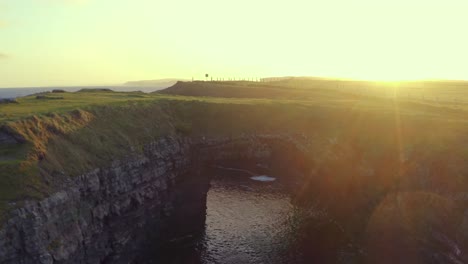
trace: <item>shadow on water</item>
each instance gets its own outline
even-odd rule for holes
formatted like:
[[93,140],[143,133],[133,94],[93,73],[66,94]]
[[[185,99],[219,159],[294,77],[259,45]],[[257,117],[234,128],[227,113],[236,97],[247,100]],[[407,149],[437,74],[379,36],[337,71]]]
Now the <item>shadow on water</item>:
[[165,245],[149,263],[168,263],[172,264],[199,263],[203,264],[210,263],[287,263],[298,264],[315,262],[326,263],[335,263],[338,248],[324,248],[316,238],[306,234],[312,234],[327,237],[331,234],[334,240],[335,236],[318,212],[303,209],[293,204],[286,188],[287,183],[280,179],[273,181],[255,181],[247,174],[241,172],[216,170],[211,183],[207,198],[207,207],[205,228],[201,234],[182,238]]

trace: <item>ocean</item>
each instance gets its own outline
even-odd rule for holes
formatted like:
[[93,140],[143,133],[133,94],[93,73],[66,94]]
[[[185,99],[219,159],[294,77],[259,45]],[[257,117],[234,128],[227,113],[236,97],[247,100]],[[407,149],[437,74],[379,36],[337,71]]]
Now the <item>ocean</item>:
[[51,91],[54,89],[60,89],[64,90],[68,92],[75,92],[81,89],[87,89],[98,88],[100,89],[105,88],[120,92],[135,91],[141,91],[147,93],[152,92],[163,89],[169,87],[166,85],[164,86],[150,86],[152,87],[147,86],[141,87],[143,86],[94,86],[60,87],[36,87],[14,88],[0,88],[0,98],[15,98],[43,92]]

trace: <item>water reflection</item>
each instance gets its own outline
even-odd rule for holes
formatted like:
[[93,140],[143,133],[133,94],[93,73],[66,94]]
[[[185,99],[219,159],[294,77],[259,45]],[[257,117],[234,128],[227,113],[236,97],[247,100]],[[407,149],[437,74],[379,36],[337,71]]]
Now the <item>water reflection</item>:
[[298,254],[290,254],[289,249],[293,241],[295,231],[294,226],[291,222],[294,218],[295,207],[291,205],[289,196],[284,191],[280,183],[255,182],[249,178],[222,176],[218,176],[213,181],[208,196],[208,206],[205,236],[203,240],[206,250],[203,255],[204,263],[285,263],[285,258],[301,258]]
[[306,263],[297,242],[301,211],[291,204],[291,200],[281,181],[269,181],[265,182],[252,180],[249,175],[230,172],[229,173],[217,174],[212,181],[207,200],[207,215],[205,232],[193,243],[185,245],[179,245],[175,248],[165,249],[163,263],[227,263]]
[[363,232],[356,228],[355,234],[348,232],[324,210],[314,209],[313,204],[306,208],[294,205],[289,194],[294,185],[287,182],[280,177],[273,181],[260,181],[252,179],[252,175],[231,170],[215,174],[207,198],[207,218],[204,232],[197,238],[188,239],[186,244],[177,242],[172,248],[163,249],[163,259],[159,259],[154,263],[186,264],[196,264],[221,263],[225,264],[250,263],[288,263],[295,264],[318,263],[461,263],[467,259],[464,249],[466,241],[460,234],[460,222],[463,218],[452,201],[439,195],[420,191],[388,194],[374,210],[369,220],[364,223],[367,227]]

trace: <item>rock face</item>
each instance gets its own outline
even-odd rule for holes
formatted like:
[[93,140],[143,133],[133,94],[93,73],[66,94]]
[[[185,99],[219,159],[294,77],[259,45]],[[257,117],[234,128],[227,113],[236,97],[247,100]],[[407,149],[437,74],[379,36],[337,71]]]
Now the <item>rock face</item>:
[[108,168],[94,170],[75,179],[60,191],[45,200],[26,202],[23,207],[12,212],[11,217],[0,231],[0,263],[127,263],[154,241],[165,236],[164,230],[170,230],[170,218],[177,207],[173,204],[176,200],[174,189],[184,184],[184,177],[189,177],[190,160],[189,145],[182,139],[165,138],[145,147],[144,155],[131,155],[125,160],[115,162]]
[[[199,138],[165,137],[144,146],[142,153],[128,153],[127,157],[114,162],[106,167],[98,168],[66,181],[49,197],[40,201],[28,200],[9,213],[8,220],[0,229],[0,263],[42,264],[59,263],[147,263],[155,251],[167,242],[176,241],[203,230],[206,216],[206,197],[209,187],[210,177],[205,168],[220,165],[224,167],[243,165],[243,169],[273,175],[285,175],[293,179],[292,190],[303,189],[305,194],[325,190],[334,197],[343,193],[330,184],[331,175],[327,177],[326,171],[315,170],[312,160],[305,160],[305,153],[309,148],[306,140],[301,141],[296,137],[281,135],[246,136],[234,138]],[[400,224],[401,234],[391,243],[397,245],[405,235],[408,241],[419,241],[417,246],[427,251],[409,253],[422,259],[422,263],[462,263],[467,261],[466,217],[457,216],[451,202],[440,196],[428,195],[409,195],[399,196],[407,199],[407,211],[412,212],[414,208],[427,208],[422,214],[414,214],[408,229],[404,221]],[[394,203],[400,205],[402,199],[388,199],[374,210],[369,210],[371,221],[361,228],[360,222],[367,223],[365,210],[368,204],[359,205],[359,196],[349,193],[342,197],[347,198],[346,206],[340,207],[341,202],[327,203],[328,214],[333,215],[334,224],[318,232],[314,229],[311,237],[342,238],[343,244],[348,244],[348,234],[355,231],[366,232],[365,237],[358,237],[362,243],[369,241],[368,251],[376,253],[368,258],[379,260],[386,257],[390,251],[383,247],[372,248],[383,244],[380,234],[386,231],[392,236],[396,232],[389,232],[388,223],[393,227],[401,215]],[[376,167],[367,166],[355,169],[365,175],[372,174]],[[0,133],[0,143],[17,142],[13,138]],[[357,219],[346,227],[340,219],[341,214],[347,220]],[[445,227],[459,227],[457,220],[463,218],[462,228],[449,230]],[[413,227],[427,227],[415,233]],[[317,245],[326,245],[323,240],[318,239]],[[446,224],[442,219],[454,219]],[[334,240],[329,243],[332,248],[336,245]],[[348,174],[352,168],[343,167]],[[389,222],[390,216],[397,217]]]
[[[167,137],[144,146],[143,154],[129,154],[126,159],[114,162],[108,168],[98,168],[71,180],[55,193],[42,201],[26,201],[24,206],[11,212],[9,219],[0,231],[0,263],[43,263],[131,263],[136,261],[144,263],[139,257],[149,254],[166,241],[192,234],[203,229],[205,220],[207,194],[210,180],[202,170],[207,163],[216,162],[220,159],[238,159],[241,152],[246,154],[241,157],[262,161],[268,159],[272,152],[270,146],[258,138],[247,137],[235,140],[229,139],[194,140]],[[229,146],[237,146],[239,142],[249,147],[240,152],[237,148]],[[276,141],[281,138],[267,137],[262,140]],[[3,137],[4,141],[10,139]]]
[[1,131],[0,132],[0,144],[13,144],[17,143],[17,142],[14,137],[10,136],[10,135]]

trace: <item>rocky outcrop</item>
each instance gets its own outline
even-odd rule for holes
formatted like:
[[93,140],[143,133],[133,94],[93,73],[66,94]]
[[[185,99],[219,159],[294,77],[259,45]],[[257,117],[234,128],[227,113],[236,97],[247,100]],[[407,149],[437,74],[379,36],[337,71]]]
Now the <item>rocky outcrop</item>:
[[25,201],[23,206],[11,212],[9,218],[0,231],[0,263],[130,263],[150,252],[165,242],[203,230],[206,208],[206,197],[210,180],[203,171],[204,165],[222,160],[237,160],[240,154],[243,158],[258,161],[265,161],[273,155],[274,142],[288,141],[288,138],[280,136],[244,136],[239,138],[189,139],[169,137],[145,145],[142,154],[130,153],[125,159],[114,162],[106,168],[99,168],[71,179],[52,195],[41,201]]
[[301,135],[276,134],[262,134],[258,135],[245,135],[234,138],[223,138],[199,139],[194,142],[194,146],[199,146],[199,156],[203,158],[208,164],[208,166],[216,166],[236,168],[247,170],[256,174],[265,174],[277,177],[284,178],[287,176],[287,185],[293,188],[304,181],[311,167],[314,167],[314,161],[307,159],[307,144]]
[[0,104],[16,104],[20,103],[15,99],[7,98],[0,98]]
[[7,133],[0,131],[0,145],[3,144],[13,144],[17,143],[16,139]]
[[[355,180],[341,189],[342,185],[333,186],[332,176],[363,174],[371,180],[375,177],[377,166],[373,164],[354,166],[336,166],[341,163],[320,164],[322,168],[332,168],[328,174],[304,154],[311,149],[309,140],[301,135],[243,135],[235,138],[227,137],[201,137],[197,138],[165,137],[145,145],[142,152],[133,152],[106,167],[98,168],[63,182],[52,195],[41,201],[28,200],[15,205],[18,209],[11,211],[7,221],[0,230],[0,263],[148,263],[147,259],[154,259],[153,252],[165,243],[192,235],[203,230],[206,210],[206,195],[209,188],[210,176],[204,170],[215,165],[240,168],[259,173],[285,175],[294,181],[293,192],[305,194],[304,200],[318,204],[320,198],[325,201],[329,224],[319,232],[311,228],[311,237],[339,237],[342,244],[349,245],[366,259],[366,245],[372,259],[378,259],[390,252],[383,247],[372,248],[377,245],[398,244],[401,238],[406,237],[408,241],[417,241],[422,251],[410,252],[413,256],[436,263],[460,263],[466,260],[466,231],[456,223],[463,217],[453,213],[456,207],[441,197],[432,195],[398,196],[408,199],[408,212],[428,204],[424,215],[415,214],[409,229],[401,222],[400,234],[394,241],[382,239],[381,235],[399,221],[401,215],[392,202],[396,201],[399,207],[401,199],[384,199],[386,196],[365,197],[357,195],[364,193]],[[415,234],[413,226],[426,228]],[[327,247],[334,249],[336,240],[332,240]],[[440,220],[445,218],[454,220],[445,224]],[[319,238],[316,245],[327,245]],[[345,153],[334,150],[333,155],[341,155]],[[12,139],[8,136],[4,136],[4,143]],[[445,226],[458,227],[449,231]],[[335,197],[345,197],[345,202]],[[466,226],[466,216],[462,226]],[[425,252],[428,247],[432,252]],[[342,170],[347,174],[339,174]]]
[[182,139],[164,138],[145,147],[144,155],[130,154],[126,160],[116,161],[109,168],[98,169],[75,178],[55,194],[42,201],[26,201],[23,207],[12,212],[10,218],[0,231],[0,263],[126,263],[150,244],[148,243],[164,236],[164,230],[169,228],[169,218],[176,207],[174,203],[175,199],[173,190],[183,181],[182,177],[187,177],[190,166],[189,144]]

